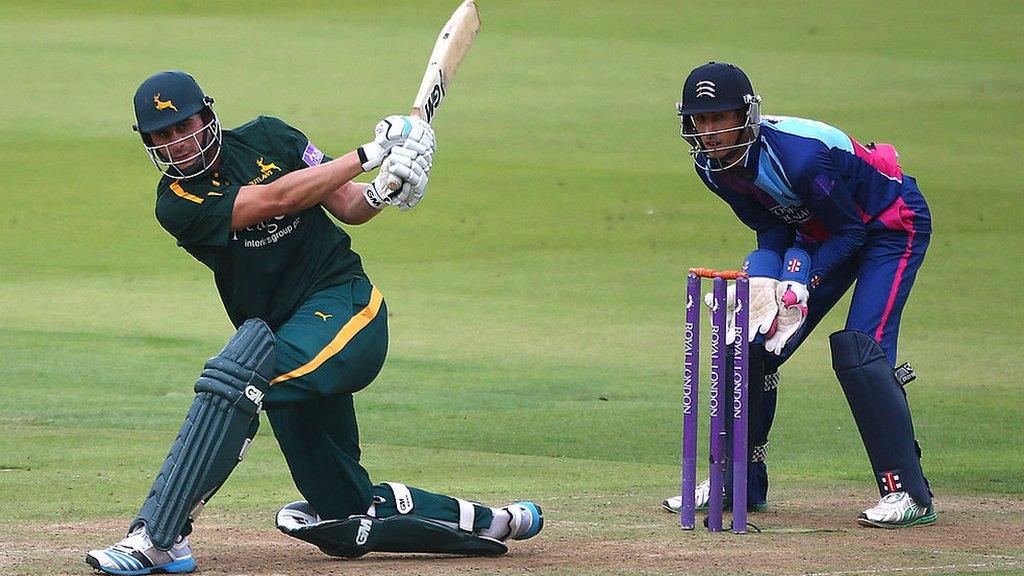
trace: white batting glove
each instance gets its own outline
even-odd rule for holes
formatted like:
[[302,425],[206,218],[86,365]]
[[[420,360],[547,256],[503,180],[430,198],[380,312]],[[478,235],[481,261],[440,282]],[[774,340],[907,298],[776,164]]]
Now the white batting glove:
[[397,179],[401,184],[397,191],[392,191],[389,197],[391,204],[397,206],[400,211],[409,211],[420,202],[427,188],[431,166],[431,156],[416,143],[409,141],[399,147],[394,147],[386,162],[387,166],[389,190],[392,186],[391,182]]
[[784,281],[779,281],[776,291],[778,310],[777,323],[775,332],[766,340],[765,349],[780,356],[784,347],[798,331],[807,317],[809,292],[806,285],[795,281]]
[[374,130],[374,140],[361,146],[357,150],[362,168],[366,173],[380,166],[384,159],[390,152],[392,148],[408,141],[414,141],[433,151],[435,144],[434,132],[428,123],[421,119],[411,116],[391,115],[378,122]]
[[[431,165],[431,158],[424,147],[408,140],[405,144],[394,147],[384,161],[378,174],[368,187],[364,191],[364,196],[369,204],[379,210],[388,205],[396,205],[401,211],[406,211],[417,205],[424,195],[428,180],[428,175]],[[393,182],[399,182],[398,190],[392,190],[389,185]]]
[[382,169],[375,178],[363,192],[364,197],[369,205],[377,210],[381,210],[389,204],[389,197],[390,191],[388,188],[389,174]]

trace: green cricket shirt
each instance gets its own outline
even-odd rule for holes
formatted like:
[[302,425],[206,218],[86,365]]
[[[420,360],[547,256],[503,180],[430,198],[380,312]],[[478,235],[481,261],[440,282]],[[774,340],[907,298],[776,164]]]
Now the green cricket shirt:
[[358,275],[364,275],[359,257],[351,248],[351,238],[334,223],[319,205],[296,213],[279,215],[244,229],[232,231],[230,227],[233,205],[240,187],[247,185],[266,184],[290,172],[325,162],[324,154],[301,132],[276,118],[261,116],[233,130],[225,130],[217,168],[191,180],[175,180],[165,176],[157,186],[156,215],[161,225],[176,238],[178,245],[212,270],[220,296],[231,321],[237,327],[249,318],[262,318],[275,332],[309,296],[328,287],[345,283]]

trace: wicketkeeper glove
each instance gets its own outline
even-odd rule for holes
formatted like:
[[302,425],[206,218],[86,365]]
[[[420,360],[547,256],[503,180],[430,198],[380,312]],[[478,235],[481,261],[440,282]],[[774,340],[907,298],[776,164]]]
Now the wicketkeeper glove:
[[778,311],[775,332],[766,340],[765,349],[780,356],[784,347],[799,331],[807,317],[809,293],[807,284],[811,261],[809,255],[799,248],[792,248],[787,251],[784,259],[785,269],[776,288]]
[[[757,336],[762,334],[770,336],[774,333],[776,318],[778,314],[777,291],[778,279],[781,268],[781,260],[776,252],[765,249],[759,249],[752,252],[747,258],[744,264],[744,269],[749,275],[749,341],[753,342]],[[730,286],[732,297],[734,302],[734,289]]]

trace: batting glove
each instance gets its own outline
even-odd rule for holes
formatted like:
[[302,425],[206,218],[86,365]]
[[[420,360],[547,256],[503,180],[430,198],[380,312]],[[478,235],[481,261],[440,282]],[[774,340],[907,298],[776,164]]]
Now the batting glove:
[[[364,196],[369,204],[379,210],[388,205],[394,205],[405,212],[419,203],[425,192],[432,160],[425,148],[414,142],[408,141],[400,146],[394,147],[383,163],[377,176],[364,191]],[[390,184],[398,181],[397,190],[392,190]]]
[[394,148],[388,158],[389,188],[394,188],[392,182],[397,178],[400,183],[399,189],[391,193],[391,203],[401,211],[409,211],[420,202],[427,188],[431,166],[431,156],[428,150],[414,142],[408,141],[401,146]]
[[409,141],[415,142],[430,150],[432,155],[435,145],[435,138],[433,130],[428,123],[421,119],[411,116],[391,115],[378,122],[374,130],[374,140],[361,146],[357,150],[360,162],[364,172],[370,171],[380,166],[384,159],[394,147]]

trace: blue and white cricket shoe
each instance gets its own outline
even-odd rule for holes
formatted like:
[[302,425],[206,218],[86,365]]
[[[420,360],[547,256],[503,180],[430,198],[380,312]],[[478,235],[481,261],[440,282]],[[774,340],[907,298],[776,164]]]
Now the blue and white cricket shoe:
[[86,562],[93,568],[106,574],[130,576],[167,573],[173,574],[194,572],[196,566],[186,537],[180,537],[169,550],[161,550],[151,542],[144,525],[140,524],[129,532],[128,536],[117,544],[101,550],[90,550],[86,556]]
[[540,506],[530,501],[521,501],[504,507],[510,513],[511,517],[509,525],[510,531],[508,538],[516,540],[523,540],[531,538],[535,536],[541,531],[544,522],[543,518],[543,514]]

